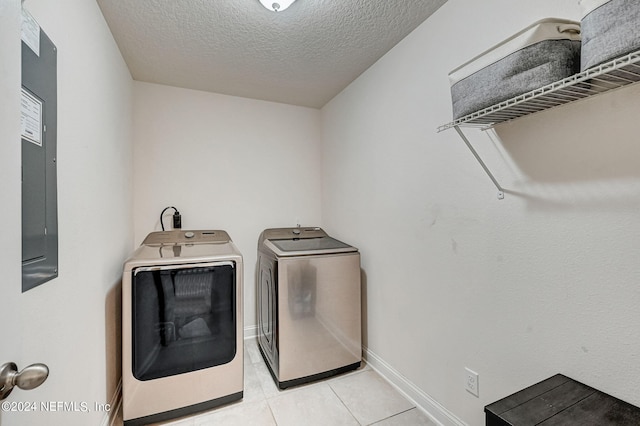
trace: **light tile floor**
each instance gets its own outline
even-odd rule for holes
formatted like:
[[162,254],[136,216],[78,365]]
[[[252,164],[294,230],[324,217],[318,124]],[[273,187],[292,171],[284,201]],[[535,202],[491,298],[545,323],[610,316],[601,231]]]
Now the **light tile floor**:
[[372,369],[364,363],[360,369],[324,380],[282,390],[277,388],[261,356],[255,339],[247,339],[245,343],[244,398],[240,401],[208,411],[171,421],[155,424],[159,426],[276,426],[328,426],[348,425],[359,426],[371,425],[382,426],[436,426],[431,420],[412,403],[405,398]]

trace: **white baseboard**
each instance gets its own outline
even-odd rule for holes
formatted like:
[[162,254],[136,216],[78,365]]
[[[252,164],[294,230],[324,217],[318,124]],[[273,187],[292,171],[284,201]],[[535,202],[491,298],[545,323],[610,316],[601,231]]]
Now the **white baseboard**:
[[115,422],[117,418],[120,407],[122,403],[122,380],[120,380],[109,403],[110,409],[107,413],[106,411],[100,426],[115,426]]
[[430,417],[433,421],[442,426],[468,426],[468,425],[411,382],[392,367],[376,354],[367,348],[363,346],[364,357],[369,366],[381,375],[406,397],[414,403],[422,411]]
[[244,328],[244,340],[257,337],[258,333],[258,328],[257,324],[252,326],[248,326]]

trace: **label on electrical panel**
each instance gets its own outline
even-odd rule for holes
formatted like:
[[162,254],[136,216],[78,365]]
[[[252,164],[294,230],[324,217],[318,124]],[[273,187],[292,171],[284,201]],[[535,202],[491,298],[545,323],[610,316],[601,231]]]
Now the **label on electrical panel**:
[[43,103],[23,88],[22,87],[21,94],[21,137],[34,144],[42,147],[42,111]]
[[40,55],[40,28],[38,23],[28,11],[22,8],[22,14],[21,37],[22,41],[39,57]]

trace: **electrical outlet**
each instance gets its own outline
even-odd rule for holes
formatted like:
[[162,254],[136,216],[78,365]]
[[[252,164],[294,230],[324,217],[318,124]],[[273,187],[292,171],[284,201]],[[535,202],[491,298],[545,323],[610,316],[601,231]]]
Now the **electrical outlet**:
[[479,374],[473,371],[468,368],[465,368],[465,390],[466,390],[477,397],[479,396]]

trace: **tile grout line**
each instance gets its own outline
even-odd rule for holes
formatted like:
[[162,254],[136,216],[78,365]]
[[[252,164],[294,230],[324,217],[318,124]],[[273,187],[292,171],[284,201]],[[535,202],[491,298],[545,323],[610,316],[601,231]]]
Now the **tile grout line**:
[[416,410],[418,408],[414,406],[403,411],[396,413],[392,415],[376,421],[372,423],[369,425],[367,426],[373,426],[380,423],[384,421],[400,415],[408,412],[412,410]]
[[268,408],[272,418],[275,425],[278,426],[278,422],[273,411],[270,403],[268,397],[267,399],[265,394],[265,402]]
[[356,422],[357,423],[362,426],[366,426],[367,425],[362,425],[349,408],[336,392],[333,388],[330,383],[326,383],[332,392],[338,399],[340,402],[346,409],[352,417]]

